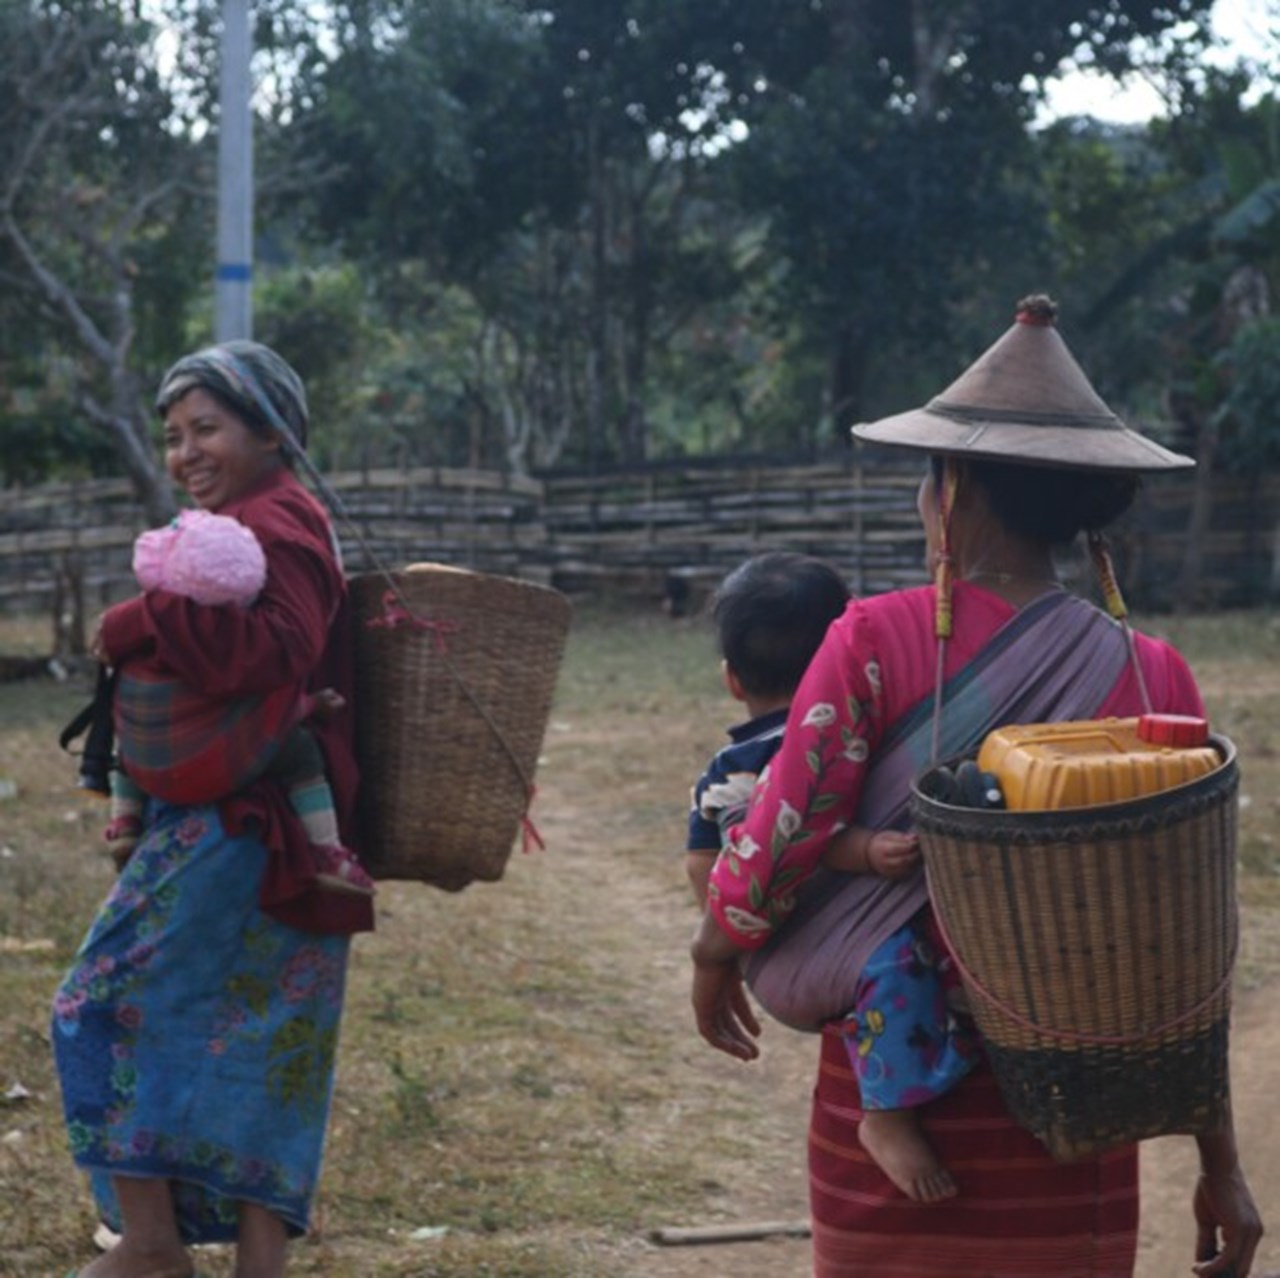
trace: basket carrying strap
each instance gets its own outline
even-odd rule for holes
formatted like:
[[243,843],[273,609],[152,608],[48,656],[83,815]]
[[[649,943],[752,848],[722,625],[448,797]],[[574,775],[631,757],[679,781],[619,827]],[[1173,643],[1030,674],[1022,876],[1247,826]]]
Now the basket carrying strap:
[[[444,640],[445,626],[417,616],[405,599],[393,575],[373,549],[335,491],[323,478],[249,367],[231,353],[223,353],[223,362],[233,371],[273,429],[286,452],[307,474],[330,511],[347,525],[369,562],[387,583],[389,600],[386,604],[386,619],[380,623],[392,626],[408,622],[419,628],[433,631],[437,647],[458,687],[489,728],[508,757],[524,791],[525,807],[521,819],[524,851],[528,851],[531,843],[542,849],[546,847],[529,815],[536,792],[532,780],[499,727],[451,661]],[[330,535],[337,563],[342,568],[341,546],[332,527]]]
[[[965,667],[946,681],[941,694],[942,718],[938,743],[942,758],[972,752],[992,729],[1016,722],[1050,722],[1093,717],[1119,679],[1130,657],[1122,626],[1090,603],[1059,589],[1047,592],[1020,609]],[[935,698],[930,694],[888,728],[864,786],[858,822],[878,829],[903,822],[909,805],[911,782],[934,761],[932,725]]]
[[[1093,716],[1125,669],[1129,654],[1122,627],[1091,604],[1061,590],[1046,593],[1019,610],[943,688],[940,744],[946,757],[974,750],[989,730],[1013,722],[1048,722]],[[923,869],[901,880],[842,874],[820,867],[804,884],[792,913],[767,944],[744,959],[744,974],[756,998],[773,1017],[796,1029],[813,1030],[852,1007],[857,979],[871,952],[926,904],[928,895]],[[873,829],[903,828],[907,818],[912,780],[929,764],[933,748],[934,696],[932,692],[889,727],[865,782],[856,822]]]

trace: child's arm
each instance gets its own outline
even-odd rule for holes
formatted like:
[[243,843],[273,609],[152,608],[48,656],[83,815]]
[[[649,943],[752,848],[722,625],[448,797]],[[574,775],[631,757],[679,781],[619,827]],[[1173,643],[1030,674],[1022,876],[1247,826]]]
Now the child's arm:
[[920,858],[917,835],[893,830],[873,831],[864,827],[847,827],[832,839],[822,862],[828,869],[857,874],[875,874],[888,879],[901,879],[914,869]]
[[699,909],[704,910],[706,905],[709,879],[715,860],[715,853],[694,850],[686,851],[685,862],[685,870]]
[[705,909],[711,872],[722,845],[725,832],[745,815],[757,777],[754,772],[725,773],[718,768],[718,756],[699,779],[693,788],[686,847],[685,870],[699,908]]

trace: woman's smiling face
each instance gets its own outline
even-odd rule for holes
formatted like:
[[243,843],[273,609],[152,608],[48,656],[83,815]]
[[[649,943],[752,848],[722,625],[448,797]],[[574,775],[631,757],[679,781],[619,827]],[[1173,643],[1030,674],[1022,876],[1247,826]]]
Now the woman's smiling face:
[[279,441],[257,433],[205,389],[194,388],[171,405],[164,419],[163,440],[166,467],[173,480],[202,508],[214,512],[252,489],[267,473],[282,464]]

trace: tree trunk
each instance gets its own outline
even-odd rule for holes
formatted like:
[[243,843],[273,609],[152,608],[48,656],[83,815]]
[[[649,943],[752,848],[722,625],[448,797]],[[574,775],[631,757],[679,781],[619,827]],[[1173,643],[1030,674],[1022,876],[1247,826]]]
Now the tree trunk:
[[1272,601],[1280,599],[1280,519],[1278,519],[1272,536],[1271,569],[1269,585],[1269,594]]
[[168,482],[151,449],[148,415],[135,377],[127,366],[134,332],[132,268],[121,244],[113,242],[97,247],[113,286],[109,304],[101,321],[92,314],[92,308],[75,292],[74,281],[58,275],[42,258],[9,209],[4,209],[0,221],[0,233],[12,246],[30,274],[33,285],[56,311],[62,314],[88,360],[99,369],[109,386],[109,405],[101,405],[86,389],[79,398],[84,411],[115,438],[124,467],[151,522],[166,523],[176,509]]
[[1175,612],[1184,613],[1194,609],[1200,590],[1204,557],[1204,542],[1209,532],[1212,514],[1212,494],[1213,470],[1218,439],[1218,428],[1211,419],[1200,423],[1197,433],[1196,465],[1191,509],[1187,526],[1178,594],[1175,604]]
[[913,86],[917,117],[926,121],[937,113],[939,102],[939,89],[956,46],[956,38],[966,19],[966,6],[957,4],[952,0],[944,8],[914,0],[909,4],[914,68]]
[[631,212],[630,321],[624,340],[625,405],[623,428],[624,458],[630,462],[644,462],[648,453],[647,422],[645,408],[645,386],[653,293],[648,244],[641,201],[632,200]]
[[841,323],[837,327],[833,340],[830,371],[830,412],[837,439],[848,443],[850,427],[861,419],[863,408],[865,375],[868,358],[867,343],[862,333],[852,323]]
[[[177,507],[170,484],[165,474],[143,449],[140,457],[130,450],[122,449],[125,465],[136,494],[150,524],[156,526],[166,524],[176,513]],[[116,433],[118,437],[130,432],[130,423],[121,423]]]
[[81,394],[80,401],[82,409],[114,438],[120,459],[149,522],[154,526],[168,522],[177,510],[168,476],[158,462],[150,439],[149,424],[134,375],[119,361],[113,360],[105,371],[110,381],[110,407],[101,406],[89,393]]
[[586,372],[586,397],[589,463],[593,473],[600,464],[604,427],[604,381],[607,365],[606,211],[603,166],[601,157],[598,121],[593,113],[588,126],[588,167],[591,256],[590,312]]
[[83,563],[79,552],[72,550],[60,556],[54,569],[54,589],[52,603],[53,656],[64,659],[84,657],[87,651]]

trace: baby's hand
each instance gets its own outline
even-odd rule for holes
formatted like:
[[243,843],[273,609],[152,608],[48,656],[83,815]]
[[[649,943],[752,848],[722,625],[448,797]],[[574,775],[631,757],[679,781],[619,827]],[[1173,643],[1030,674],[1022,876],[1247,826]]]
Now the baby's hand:
[[312,693],[312,706],[311,717],[320,722],[327,722],[344,709],[346,705],[345,698],[333,688],[323,688]]
[[887,879],[895,880],[907,876],[916,866],[920,859],[918,838],[915,834],[885,829],[872,835],[867,850],[867,859],[871,872]]

